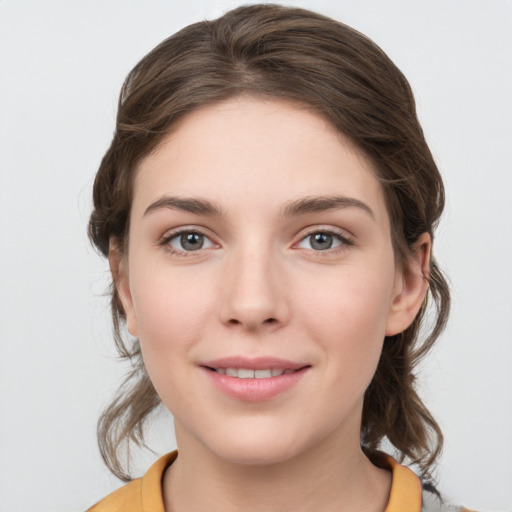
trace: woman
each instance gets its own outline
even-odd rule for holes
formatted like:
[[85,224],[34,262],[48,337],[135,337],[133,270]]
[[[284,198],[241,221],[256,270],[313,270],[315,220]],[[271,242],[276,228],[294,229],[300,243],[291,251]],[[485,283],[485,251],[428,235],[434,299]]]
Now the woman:
[[[143,442],[143,422],[161,401],[174,416],[178,451],[161,458],[146,474],[95,505],[91,510],[207,510],[239,510],[248,504],[252,510],[449,510],[427,481],[442,446],[442,432],[414,389],[414,366],[429,350],[445,325],[449,307],[449,290],[432,254],[433,231],[444,207],[443,184],[417,121],[412,93],[403,75],[376,45],[349,27],[308,11],[264,5],[238,8],[218,19],[189,26],[160,44],[133,69],[122,88],[115,136],[96,176],[90,231],[93,242],[109,260],[113,278],[112,308],[118,349],[134,363],[133,375],[99,422],[100,449],[107,464],[116,475],[128,480],[118,452],[128,441]],[[425,485],[409,470],[376,449],[387,438],[401,458],[416,463]],[[436,319],[430,334],[419,330],[430,300],[435,305]],[[125,343],[120,332],[125,321],[133,341]]]

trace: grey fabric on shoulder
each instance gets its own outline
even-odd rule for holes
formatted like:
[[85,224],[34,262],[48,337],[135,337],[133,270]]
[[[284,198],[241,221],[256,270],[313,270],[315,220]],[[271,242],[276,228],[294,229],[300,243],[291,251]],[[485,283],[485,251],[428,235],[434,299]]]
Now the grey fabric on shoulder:
[[422,496],[422,505],[421,512],[461,512],[464,510],[462,507],[451,505],[447,503],[436,493],[426,489],[423,489]]

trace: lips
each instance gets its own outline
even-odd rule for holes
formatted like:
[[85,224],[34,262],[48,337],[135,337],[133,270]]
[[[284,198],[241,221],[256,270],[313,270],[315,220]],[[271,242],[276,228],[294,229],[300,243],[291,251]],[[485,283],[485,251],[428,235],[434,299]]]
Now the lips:
[[310,364],[270,357],[249,358],[241,357],[230,357],[210,361],[200,364],[201,368],[205,371],[216,389],[232,398],[245,401],[261,401],[273,398],[287,391],[300,381],[311,367]]
[[213,369],[225,369],[229,368],[259,370],[296,370],[310,365],[307,363],[293,361],[272,357],[264,357],[250,358],[238,356],[233,356],[207,361],[199,365]]

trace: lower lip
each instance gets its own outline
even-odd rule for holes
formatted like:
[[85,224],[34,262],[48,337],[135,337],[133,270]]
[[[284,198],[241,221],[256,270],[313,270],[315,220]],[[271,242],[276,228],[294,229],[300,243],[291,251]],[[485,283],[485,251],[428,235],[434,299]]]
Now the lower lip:
[[243,379],[220,374],[205,367],[201,368],[208,376],[215,387],[225,394],[235,399],[253,402],[268,400],[273,398],[288,390],[298,383],[305,375],[310,367],[305,367],[290,374],[283,374],[279,376],[258,379],[254,378]]

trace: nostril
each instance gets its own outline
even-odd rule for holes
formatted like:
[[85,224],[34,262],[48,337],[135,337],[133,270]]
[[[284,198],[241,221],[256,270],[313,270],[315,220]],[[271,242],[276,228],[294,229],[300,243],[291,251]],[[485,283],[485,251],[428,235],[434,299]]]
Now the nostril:
[[[265,324],[269,324],[271,325],[277,323],[277,320],[274,318],[268,318],[261,323]],[[231,319],[227,322],[231,325],[239,325],[243,324],[243,322],[234,318],[232,319]]]

